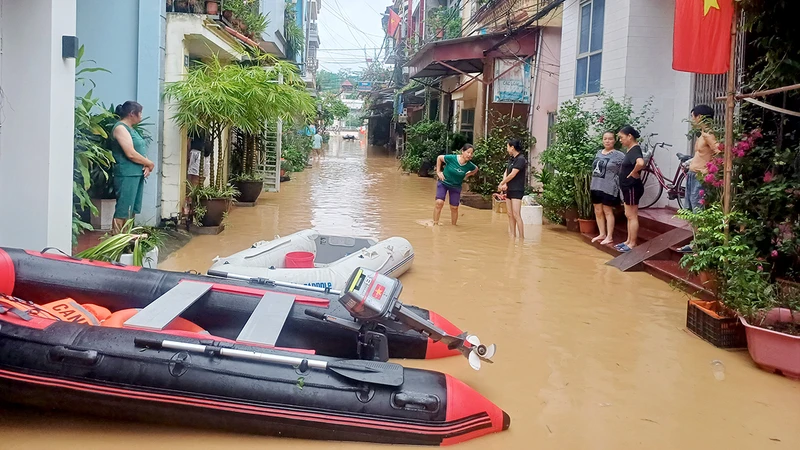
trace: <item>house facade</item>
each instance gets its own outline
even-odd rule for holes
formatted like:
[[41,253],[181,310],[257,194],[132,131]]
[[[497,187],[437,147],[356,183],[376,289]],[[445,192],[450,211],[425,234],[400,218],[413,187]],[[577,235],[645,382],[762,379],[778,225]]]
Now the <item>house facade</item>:
[[[654,144],[660,142],[672,143],[672,148],[654,153],[655,161],[666,177],[671,177],[678,168],[677,152],[692,154],[691,142],[686,137],[689,127],[687,122],[693,105],[703,103],[713,106],[720,115],[724,104],[712,100],[719,95],[724,95],[724,75],[697,75],[674,71],[672,67],[672,53],[675,0],[577,0],[564,3],[558,102],[580,97],[590,109],[594,107],[599,93],[603,90],[618,99],[629,96],[637,109],[650,100],[655,114],[653,122],[643,132],[643,137],[652,133],[658,134],[649,140]],[[658,205],[663,206],[670,204],[664,195]]]
[[0,123],[0,209],[6,217],[0,223],[0,245],[39,250],[46,247],[56,247],[67,253],[71,249],[75,68],[74,49],[64,45],[63,37],[76,37],[76,0],[0,0]]

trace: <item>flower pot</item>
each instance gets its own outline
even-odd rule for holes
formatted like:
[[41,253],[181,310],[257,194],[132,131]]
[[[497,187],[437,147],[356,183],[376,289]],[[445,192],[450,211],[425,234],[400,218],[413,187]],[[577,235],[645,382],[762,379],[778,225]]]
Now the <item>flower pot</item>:
[[739,318],[745,327],[749,352],[754,362],[762,369],[774,373],[780,373],[788,378],[800,380],[800,336],[792,335],[765,328],[781,324],[794,323],[800,327],[800,312],[795,312],[782,308],[777,308],[768,312],[762,325],[756,326],[750,324],[743,318]]
[[230,199],[222,198],[214,199],[203,200],[199,203],[206,209],[206,213],[201,221],[203,226],[214,227],[221,225],[225,214],[229,210],[231,201]]
[[564,215],[565,223],[568,231],[576,232],[580,231],[580,227],[578,223],[578,213],[576,208],[570,208],[564,211]]
[[597,224],[595,220],[585,219],[577,219],[579,227],[580,233],[588,235],[596,235],[598,232]]
[[218,1],[212,0],[208,0],[210,1],[206,1],[206,14],[211,15],[218,15],[219,11],[219,6]]
[[706,271],[701,271],[698,276],[701,284],[706,290],[716,294],[717,290],[717,285],[718,287],[716,276],[714,273]]
[[115,211],[116,199],[92,199],[92,202],[98,211],[98,215],[92,215],[90,221],[91,225],[95,230],[106,231],[111,230],[113,226],[113,216]]
[[232,183],[240,193],[237,200],[241,202],[250,203],[257,201],[263,189],[263,181],[238,181],[233,183]]
[[433,164],[429,161],[423,161],[420,166],[420,168],[418,172],[418,176],[421,177],[431,177],[430,173],[433,168]]
[[[159,256],[159,251],[157,247],[144,255],[142,263],[144,268],[156,269],[157,267]],[[121,254],[119,262],[126,265],[133,265],[133,254]]]

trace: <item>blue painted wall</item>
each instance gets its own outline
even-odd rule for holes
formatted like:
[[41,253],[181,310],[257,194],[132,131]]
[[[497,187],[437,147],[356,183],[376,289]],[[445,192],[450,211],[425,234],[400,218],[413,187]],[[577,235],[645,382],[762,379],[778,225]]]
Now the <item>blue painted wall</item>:
[[[95,61],[97,66],[111,70],[111,74],[96,72],[88,75],[97,84],[93,92],[105,105],[118,104],[132,99],[143,105],[146,122],[152,124],[148,129],[153,138],[148,150],[148,156],[155,164],[155,169],[146,182],[141,215],[137,215],[137,224],[157,225],[161,218],[161,178],[163,106],[161,95],[163,89],[166,21],[166,2],[162,0],[77,0],[77,35],[85,50],[84,59]],[[84,95],[91,85],[85,87],[77,85],[77,95]]]

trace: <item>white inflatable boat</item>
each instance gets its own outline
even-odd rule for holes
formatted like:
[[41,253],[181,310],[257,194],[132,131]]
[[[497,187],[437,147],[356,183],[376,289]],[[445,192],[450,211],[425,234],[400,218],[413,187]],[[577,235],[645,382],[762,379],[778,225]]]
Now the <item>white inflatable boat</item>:
[[[379,242],[373,239],[326,235],[321,234],[314,230],[305,230],[271,241],[259,241],[250,248],[227,257],[216,257],[209,273],[265,278],[270,280],[300,284],[326,289],[342,290],[347,280],[357,268],[364,267],[395,278],[406,272],[410,267],[414,258],[414,251],[409,241],[400,237],[392,237]],[[313,268],[287,268],[285,263],[286,255],[291,252],[309,252],[315,255]]]

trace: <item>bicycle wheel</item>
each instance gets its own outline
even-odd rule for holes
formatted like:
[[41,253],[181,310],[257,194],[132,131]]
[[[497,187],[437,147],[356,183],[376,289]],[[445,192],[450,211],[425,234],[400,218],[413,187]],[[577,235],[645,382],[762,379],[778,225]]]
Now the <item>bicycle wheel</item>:
[[663,193],[663,187],[654,173],[649,170],[643,170],[642,180],[644,187],[644,193],[639,203],[639,209],[646,209],[651,207],[657,203]]
[[683,209],[683,203],[685,198],[686,192],[686,177],[685,173],[681,173],[677,181],[675,189],[677,193],[677,198],[676,198],[678,205],[678,209]]

